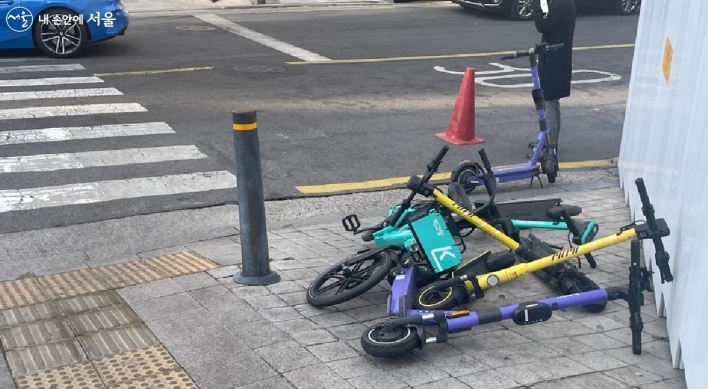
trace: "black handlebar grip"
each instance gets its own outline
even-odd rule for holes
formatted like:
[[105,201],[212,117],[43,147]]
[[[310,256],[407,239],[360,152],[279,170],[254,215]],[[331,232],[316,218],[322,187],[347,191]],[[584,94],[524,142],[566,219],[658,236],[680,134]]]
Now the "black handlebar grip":
[[635,181],[642,204],[643,212],[644,215],[647,219],[650,229],[654,231],[658,228],[654,214],[653,208],[650,202],[646,188],[644,182],[642,178],[637,178]]
[[514,55],[505,55],[507,56],[502,56],[501,59],[503,60],[507,60],[516,58],[516,56]]
[[596,268],[597,264],[592,255],[592,254],[589,253],[585,255],[585,257],[591,267],[592,268]]
[[486,170],[490,173],[492,172],[492,168],[489,160],[484,149],[481,149],[479,152],[481,158],[484,166]]
[[555,50],[560,49],[564,47],[564,43],[560,43],[558,44],[550,45],[545,49],[550,50]]
[[442,148],[434,158],[431,164],[431,165],[434,168],[432,169],[436,169],[448,151],[450,146],[444,145]]

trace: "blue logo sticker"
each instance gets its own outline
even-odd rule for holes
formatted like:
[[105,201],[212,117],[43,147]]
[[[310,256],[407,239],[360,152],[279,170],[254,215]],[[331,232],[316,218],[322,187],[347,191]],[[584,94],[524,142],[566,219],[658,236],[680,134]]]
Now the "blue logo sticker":
[[20,33],[27,31],[31,28],[33,20],[33,15],[27,8],[23,7],[13,7],[8,13],[6,17],[6,22],[8,26],[12,31]]

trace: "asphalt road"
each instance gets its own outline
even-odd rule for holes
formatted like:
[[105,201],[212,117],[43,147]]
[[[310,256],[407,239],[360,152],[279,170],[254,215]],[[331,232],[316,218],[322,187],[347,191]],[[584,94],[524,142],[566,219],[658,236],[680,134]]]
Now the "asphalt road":
[[[81,58],[56,62],[26,57],[34,54],[12,52],[5,56],[18,62],[0,63],[0,67],[77,63],[85,69],[74,71],[0,73],[0,81],[45,77],[100,77],[102,84],[1,87],[0,93],[81,88],[116,88],[121,95],[2,101],[0,119],[4,110],[91,104],[139,104],[145,111],[0,120],[2,136],[22,130],[153,122],[165,122],[175,133],[31,143],[23,142],[0,146],[0,156],[6,164],[14,157],[179,146],[196,147],[203,157],[194,159],[114,162],[127,157],[111,155],[88,167],[28,172],[21,158],[11,173],[0,173],[0,200],[23,190],[23,199],[0,206],[0,233],[235,202],[237,191],[217,179],[187,177],[178,183],[187,189],[166,189],[174,181],[149,183],[130,180],[221,171],[235,172],[231,117],[234,109],[257,109],[266,199],[301,196],[298,186],[361,181],[423,173],[426,163],[444,143],[433,135],[446,129],[462,77],[433,69],[438,65],[456,73],[473,66],[477,72],[498,70],[499,55],[458,58],[416,59],[393,57],[438,56],[526,49],[541,39],[532,23],[508,21],[497,16],[474,13],[443,3],[348,10],[300,10],[254,13],[219,12],[218,17],[335,61],[327,64],[292,64],[303,60],[212,25],[193,16],[135,18],[125,36],[90,47]],[[580,50],[574,56],[575,68],[619,74],[620,80],[573,85],[573,95],[563,102],[562,162],[604,159],[618,156],[633,47]],[[484,146],[494,165],[523,163],[529,141],[535,139],[537,128],[530,89],[476,85],[476,132],[487,141],[479,146],[452,146],[439,171],[448,172],[462,159],[477,158],[477,150]],[[633,44],[638,17],[621,17],[591,11],[578,17],[575,47]],[[528,77],[492,81],[505,85],[531,82]],[[190,71],[154,74],[147,71],[196,67]],[[81,186],[98,181],[114,181],[111,188]],[[525,69],[529,63],[521,58],[504,64]],[[577,81],[607,76],[596,73],[577,74]],[[339,63],[335,60],[380,59],[372,62]],[[81,199],[100,197],[98,202]],[[32,204],[45,204],[34,210]]]

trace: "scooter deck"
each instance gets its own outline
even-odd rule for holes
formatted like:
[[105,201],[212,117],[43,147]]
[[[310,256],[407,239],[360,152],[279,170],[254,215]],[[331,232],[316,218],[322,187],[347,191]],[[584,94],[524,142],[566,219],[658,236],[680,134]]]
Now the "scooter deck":
[[[551,207],[559,204],[562,200],[558,197],[553,199],[547,199],[523,201],[519,201],[495,203],[493,207],[496,209],[496,215],[490,213],[494,211],[490,208],[479,215],[481,217],[488,216],[496,219],[501,218],[534,221],[546,221],[553,222],[560,221],[549,217],[548,211]],[[475,207],[478,208],[484,205],[484,202],[475,201]],[[570,216],[577,216],[577,213],[571,211]]]

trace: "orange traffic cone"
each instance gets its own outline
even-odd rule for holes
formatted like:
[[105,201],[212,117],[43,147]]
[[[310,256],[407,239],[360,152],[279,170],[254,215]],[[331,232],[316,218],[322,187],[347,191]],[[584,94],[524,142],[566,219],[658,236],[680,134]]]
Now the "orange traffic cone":
[[485,139],[475,136],[475,72],[474,68],[466,68],[465,72],[452,115],[446,132],[434,134],[439,138],[447,142],[457,145],[468,145],[484,143]]

